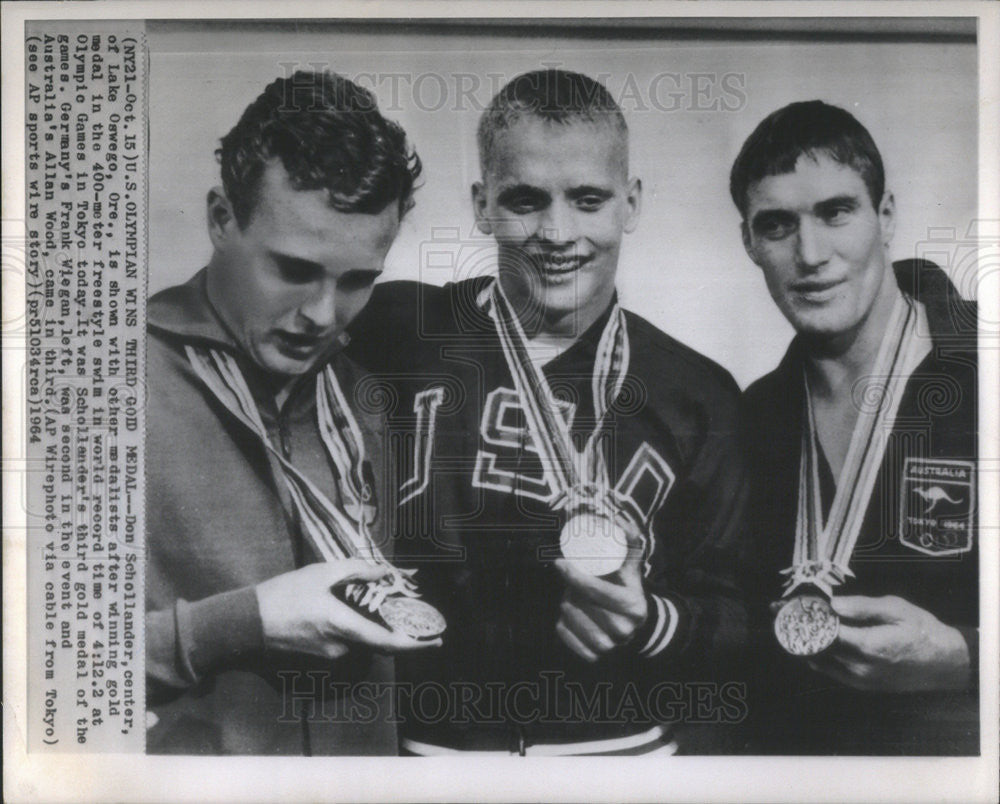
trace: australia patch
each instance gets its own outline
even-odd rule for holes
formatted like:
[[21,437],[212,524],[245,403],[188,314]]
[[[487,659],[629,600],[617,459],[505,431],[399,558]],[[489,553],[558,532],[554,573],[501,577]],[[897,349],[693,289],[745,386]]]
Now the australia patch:
[[900,541],[907,546],[922,553],[935,556],[954,555],[970,551],[973,544],[973,522],[975,507],[975,464],[970,461],[906,458],[903,469],[901,495]]

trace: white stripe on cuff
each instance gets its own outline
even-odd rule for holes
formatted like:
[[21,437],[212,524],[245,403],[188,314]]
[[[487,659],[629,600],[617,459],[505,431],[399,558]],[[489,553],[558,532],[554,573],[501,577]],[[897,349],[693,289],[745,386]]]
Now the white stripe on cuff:
[[640,650],[640,655],[645,655],[658,640],[665,629],[667,615],[663,599],[652,594],[654,609],[652,615],[656,624],[650,637],[645,644]]
[[[642,733],[621,738],[558,744],[539,744],[526,746],[524,750],[526,756],[575,756],[594,755],[655,745],[663,740],[668,728],[663,725],[658,725]],[[419,756],[442,756],[453,755],[476,756],[518,756],[518,751],[478,751],[451,748],[403,738],[401,742],[402,748]],[[664,755],[674,755],[678,749],[678,744],[674,741],[662,744],[639,756]]]
[[670,599],[652,595],[656,608],[657,624],[648,642],[640,651],[640,655],[649,658],[656,656],[668,646],[676,631],[678,622],[678,611]]

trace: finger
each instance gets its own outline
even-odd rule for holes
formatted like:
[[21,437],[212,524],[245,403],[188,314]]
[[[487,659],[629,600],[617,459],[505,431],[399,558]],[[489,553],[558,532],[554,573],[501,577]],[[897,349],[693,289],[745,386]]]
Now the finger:
[[832,606],[835,612],[841,617],[859,624],[870,623],[884,623],[897,621],[904,613],[903,608],[909,604],[899,598],[892,596],[880,597],[858,596],[836,596],[832,598]]
[[633,522],[631,518],[619,512],[615,519],[615,523],[624,534],[626,543],[631,557],[636,556],[641,557],[645,546],[645,539],[639,526]]
[[388,653],[416,650],[442,644],[440,639],[426,642],[413,639],[405,634],[388,629],[369,619],[356,611],[350,606],[332,598],[332,607],[330,624],[338,637],[344,640],[365,645],[375,650]]
[[439,637],[432,640],[419,640],[413,639],[404,635],[400,635],[401,639],[392,650],[393,653],[401,653],[416,652],[424,650],[428,648],[437,648],[443,646],[443,640]]
[[561,619],[556,626],[556,634],[565,645],[574,653],[586,661],[592,663],[598,659],[597,655],[583,644],[564,624]]
[[570,632],[574,634],[589,650],[598,655],[606,653],[614,648],[616,644],[609,634],[591,618],[589,614],[564,598],[561,608],[561,616],[560,620]]
[[636,629],[641,618],[637,616],[627,616],[598,606],[575,594],[572,589],[568,589],[563,605],[572,605],[581,610],[602,630],[611,637],[616,644],[620,644],[627,640]]
[[846,672],[856,665],[856,661],[842,653],[838,653],[836,645],[833,645],[820,653],[809,658],[807,663],[814,669],[824,671]]
[[822,656],[809,661],[810,667],[844,685],[856,689],[867,689],[870,685],[869,680],[871,669],[869,665],[863,662],[854,661],[826,651]]
[[831,660],[821,661],[814,659],[808,661],[808,665],[815,671],[832,679],[843,685],[852,687],[856,685],[855,678],[840,664]]
[[632,520],[629,516],[619,512],[614,521],[617,527],[615,537],[619,542],[624,541],[626,548],[626,555],[622,565],[616,572],[604,577],[617,579],[626,586],[641,586],[642,580],[642,563],[645,555],[646,543],[646,538],[640,528]]
[[359,559],[345,559],[336,561],[326,562],[323,566],[327,567],[331,586],[335,587],[357,582],[368,582],[377,581],[387,576],[391,572],[390,568],[382,564],[375,564]]
[[558,559],[554,562],[557,570],[574,594],[601,608],[626,614],[630,613],[636,604],[636,593],[634,589],[608,579],[595,577],[585,573],[578,569],[565,559]]
[[841,623],[838,631],[837,638],[833,647],[839,655],[871,657],[877,654],[879,642],[887,629],[879,626],[857,627]]

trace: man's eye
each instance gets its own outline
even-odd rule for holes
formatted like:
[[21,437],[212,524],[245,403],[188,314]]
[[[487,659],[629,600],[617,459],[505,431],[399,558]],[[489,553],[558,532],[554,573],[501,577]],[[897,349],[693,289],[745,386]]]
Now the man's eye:
[[538,199],[531,197],[523,196],[513,198],[506,202],[505,206],[512,212],[520,215],[525,214],[529,214],[540,208],[540,204]]
[[794,221],[778,219],[770,219],[758,222],[755,228],[758,234],[762,237],[769,240],[780,240],[785,238],[794,233],[796,227]]
[[338,283],[339,288],[346,291],[359,290],[369,287],[374,284],[378,274],[374,272],[364,271],[356,271],[347,274],[341,277]]
[[314,279],[316,275],[316,270],[312,267],[308,265],[292,261],[279,261],[278,266],[280,274],[283,280],[293,283],[300,284],[308,283]]
[[596,211],[600,209],[604,206],[606,200],[604,197],[595,195],[581,196],[576,202],[577,207],[585,211]]
[[846,223],[850,216],[852,208],[845,206],[841,206],[825,210],[822,214],[824,222],[830,225],[837,225]]

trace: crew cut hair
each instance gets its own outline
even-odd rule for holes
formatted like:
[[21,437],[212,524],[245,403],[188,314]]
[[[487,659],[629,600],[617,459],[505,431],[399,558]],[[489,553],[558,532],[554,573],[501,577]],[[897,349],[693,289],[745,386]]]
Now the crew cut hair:
[[881,156],[869,132],[855,117],[845,110],[818,100],[791,103],[768,115],[745,141],[732,167],[730,175],[730,195],[745,220],[747,211],[747,195],[751,185],[766,177],[793,172],[800,156],[805,155],[814,159],[822,155],[854,170],[863,179],[874,207],[878,209],[885,191],[884,167]]
[[627,171],[628,129],[622,110],[604,85],[583,74],[560,69],[544,69],[521,74],[510,81],[494,96],[480,119],[477,131],[477,141],[481,168],[484,178],[493,163],[498,135],[523,118],[532,117],[557,125],[565,125],[582,122],[609,124],[622,141]]
[[403,128],[381,116],[372,93],[332,71],[299,71],[271,83],[247,108],[215,153],[221,167],[222,183],[240,228],[247,226],[257,202],[261,178],[268,164],[277,158],[283,166],[296,190],[326,189],[330,206],[341,213],[377,214],[396,201],[401,216],[412,207],[414,187],[422,168],[418,154],[409,146]]

